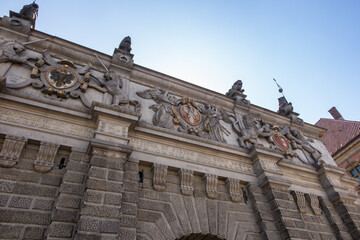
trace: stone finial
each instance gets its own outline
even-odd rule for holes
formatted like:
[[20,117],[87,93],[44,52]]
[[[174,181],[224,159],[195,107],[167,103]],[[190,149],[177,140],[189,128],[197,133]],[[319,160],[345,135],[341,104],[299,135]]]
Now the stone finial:
[[34,162],[34,167],[36,171],[44,173],[49,171],[53,168],[54,164],[54,161],[58,150],[60,146],[59,144],[50,143],[46,142],[41,142],[41,143],[37,158]]
[[295,191],[293,192],[292,193],[292,194],[298,207],[300,212],[302,213],[306,213],[307,211],[306,203],[305,198],[305,194],[303,192]]
[[250,101],[246,100],[246,95],[242,93],[245,91],[242,87],[243,84],[241,80],[237,80],[233,85],[231,89],[226,93],[226,97],[227,96],[234,99],[236,104],[250,105]]
[[166,187],[167,169],[167,167],[168,166],[155,163],[153,166],[153,186],[154,190],[159,191],[164,191]]
[[5,167],[12,167],[17,164],[18,161],[26,143],[27,139],[23,137],[19,137],[8,135],[7,135],[0,154],[0,166]]
[[212,199],[216,199],[218,194],[218,190],[217,186],[218,180],[216,175],[210,174],[205,174],[203,178],[205,183],[206,193],[208,197],[208,198]]
[[288,102],[284,95],[283,97],[278,98],[279,106],[279,108],[277,112],[281,115],[285,116],[290,118],[292,122],[302,125],[303,124],[303,120],[297,116],[300,114],[293,112],[294,109],[291,102]]
[[240,184],[240,180],[236,179],[228,178],[226,181],[226,182],[228,186],[229,191],[231,199],[234,202],[240,202],[242,197],[242,190]]
[[180,169],[179,172],[181,183],[181,191],[183,195],[190,196],[193,194],[194,189],[193,184],[193,180],[194,176],[193,175],[194,172],[191,170],[184,169]]
[[124,52],[129,53],[130,53],[132,49],[131,46],[131,38],[128,36],[124,38],[121,42],[119,46],[119,49]]
[[312,209],[315,215],[321,215],[321,209],[320,209],[318,196],[317,196],[313,194],[308,194],[306,195],[308,202],[309,202]]

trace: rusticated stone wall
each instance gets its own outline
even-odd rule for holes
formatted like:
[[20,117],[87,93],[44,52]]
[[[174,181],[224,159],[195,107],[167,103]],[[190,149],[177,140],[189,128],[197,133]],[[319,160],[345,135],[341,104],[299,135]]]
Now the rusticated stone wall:
[[261,239],[259,229],[252,206],[253,198],[247,200],[246,204],[243,198],[238,202],[233,202],[230,197],[228,187],[224,179],[219,179],[217,186],[218,191],[216,198],[208,198],[204,178],[200,172],[193,177],[193,193],[189,196],[182,194],[181,189],[181,180],[178,169],[167,170],[166,182],[164,190],[158,191],[154,189],[153,172],[149,166],[140,165],[139,170],[144,170],[144,183],[139,183],[138,198],[138,222],[137,235],[138,239],[179,239],[192,233],[201,233],[205,235],[217,236],[220,239]]

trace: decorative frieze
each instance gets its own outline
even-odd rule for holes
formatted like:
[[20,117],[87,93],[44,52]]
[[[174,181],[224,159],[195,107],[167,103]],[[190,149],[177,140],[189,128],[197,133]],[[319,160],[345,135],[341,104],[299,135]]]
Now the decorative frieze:
[[298,207],[300,212],[302,213],[306,213],[307,211],[306,203],[305,198],[305,194],[303,192],[295,191],[293,192],[292,193],[292,194]]
[[23,137],[19,137],[15,136],[7,135],[4,142],[0,155],[0,166],[5,167],[12,167],[17,164],[18,161],[26,143],[27,139]]
[[167,170],[167,166],[166,165],[156,164],[156,162],[153,166],[153,188],[157,191],[164,191],[166,187]]
[[226,181],[226,183],[228,187],[231,199],[234,202],[240,202],[242,197],[242,190],[240,184],[240,180],[236,179],[228,178]]
[[218,190],[217,186],[218,180],[216,175],[210,174],[205,174],[203,178],[205,183],[206,195],[207,193],[208,198],[212,199],[216,199],[218,194]]
[[193,180],[194,176],[193,173],[195,173],[191,170],[184,169],[180,169],[179,172],[181,183],[181,191],[183,195],[189,196],[193,195],[194,188],[193,185]]
[[312,209],[315,215],[321,215],[321,209],[320,209],[318,196],[311,194],[306,195],[307,197],[308,202],[309,202]]
[[56,154],[60,146],[59,144],[50,143],[46,142],[41,142],[40,148],[39,151],[37,158],[34,162],[34,167],[36,171],[44,173],[50,171],[53,167]]

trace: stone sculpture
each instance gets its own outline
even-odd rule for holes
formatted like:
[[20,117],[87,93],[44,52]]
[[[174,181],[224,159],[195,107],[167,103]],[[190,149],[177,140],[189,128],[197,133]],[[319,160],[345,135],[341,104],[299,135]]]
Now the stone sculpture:
[[242,87],[243,84],[241,80],[237,80],[233,85],[231,89],[226,93],[226,97],[227,96],[234,99],[235,101],[235,103],[249,105],[250,103],[250,101],[246,100],[246,95],[242,93],[245,91]]
[[290,118],[292,122],[302,125],[303,124],[303,120],[300,118],[298,118],[298,114],[297,114],[293,111],[294,109],[291,102],[288,102],[286,98],[284,96],[279,98],[278,97],[279,107],[279,108],[277,112],[281,115],[286,116]]
[[128,36],[124,38],[121,42],[119,46],[119,49],[127,53],[130,53],[132,49],[131,46],[131,38]]
[[249,149],[254,145],[258,145],[258,141],[257,139],[259,135],[259,132],[255,121],[252,116],[248,115],[250,114],[246,114],[242,116],[241,120],[240,122],[239,116],[236,115],[236,119],[232,124],[233,129],[237,134],[239,136],[238,141],[239,141],[239,145],[244,148]]
[[219,110],[207,103],[198,104],[192,99],[187,97],[183,97],[179,99],[171,95],[165,90],[158,88],[154,88],[146,90],[137,93],[137,95],[143,98],[155,100],[156,104],[151,105],[149,108],[153,110],[155,113],[153,117],[153,125],[174,130],[176,124],[178,131],[196,135],[202,137],[221,142],[226,142],[224,135],[229,135],[230,133],[221,123],[221,121],[231,124],[232,122],[223,110]]
[[35,22],[36,18],[37,20],[39,7],[34,1],[33,3],[26,5],[25,4],[21,10],[20,10],[19,14],[26,19],[27,19],[31,20]]
[[6,40],[1,43],[0,44],[0,63],[4,63],[8,62],[27,65],[28,66],[32,68],[36,67],[34,63],[33,63],[28,60],[38,60],[38,58],[33,54],[27,51],[26,50],[25,45],[17,41],[14,41]]

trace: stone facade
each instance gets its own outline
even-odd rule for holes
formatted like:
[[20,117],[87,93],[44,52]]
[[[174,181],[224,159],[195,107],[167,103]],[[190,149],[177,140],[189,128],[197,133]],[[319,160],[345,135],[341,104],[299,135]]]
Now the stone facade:
[[[130,38],[126,38],[114,52],[112,57],[32,29],[26,19],[4,17],[1,21],[0,34],[1,61],[0,66],[0,239],[210,239],[360,239],[360,205],[354,187],[358,184],[336,165],[319,138],[324,130],[304,122],[293,116],[282,115],[251,104],[243,93],[242,82],[237,82],[227,95],[216,93],[134,64]],[[20,27],[13,24],[24,21]]]

